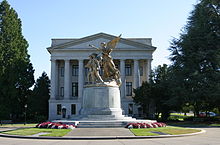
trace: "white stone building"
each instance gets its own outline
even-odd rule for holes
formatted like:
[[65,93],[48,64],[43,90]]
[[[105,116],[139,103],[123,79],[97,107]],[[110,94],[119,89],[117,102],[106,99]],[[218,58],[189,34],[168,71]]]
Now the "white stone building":
[[[49,103],[49,120],[59,119],[63,119],[63,116],[67,119],[74,119],[74,116],[79,115],[82,101],[84,84],[88,83],[87,82],[87,74],[88,70],[84,67],[88,60],[88,56],[92,53],[102,53],[88,46],[90,44],[94,45],[99,48],[101,42],[107,42],[117,37],[107,34],[103,33],[99,33],[93,35],[77,39],[52,39],[51,47],[47,48],[47,49],[51,55],[51,91]],[[132,98],[134,96],[133,92],[133,88],[136,88],[140,86],[142,82],[148,80],[151,69],[152,53],[155,51],[156,47],[152,46],[151,38],[121,38],[121,39],[111,54],[112,57],[121,74],[122,84],[120,88],[121,100],[121,104],[123,111],[123,115],[134,116],[139,116],[143,113],[140,107],[135,105]],[[64,116],[63,115],[61,110],[65,108],[66,115]]]

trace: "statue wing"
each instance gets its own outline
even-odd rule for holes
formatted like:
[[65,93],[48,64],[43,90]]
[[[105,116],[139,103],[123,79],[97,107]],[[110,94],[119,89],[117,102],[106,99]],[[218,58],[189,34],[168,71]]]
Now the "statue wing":
[[119,41],[121,37],[121,33],[119,36],[108,42],[106,48],[109,49],[113,49],[117,46],[116,45]]

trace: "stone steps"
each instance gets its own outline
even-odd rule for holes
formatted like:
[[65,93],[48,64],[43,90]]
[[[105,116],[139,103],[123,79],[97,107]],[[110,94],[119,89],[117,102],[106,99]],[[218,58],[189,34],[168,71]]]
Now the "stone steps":
[[89,121],[93,120],[91,121],[120,121],[118,120],[127,121],[133,121],[137,119],[130,117],[122,115],[114,116],[116,115],[87,115],[85,116],[80,116],[82,117],[78,119],[80,120]]
[[155,120],[139,120],[132,119],[128,120],[55,120],[51,122],[61,122],[65,124],[73,124],[77,126],[77,128],[123,128],[129,123],[135,123],[139,122],[152,123],[157,121]]
[[77,128],[123,128],[125,127],[127,123],[125,122],[106,122],[108,121],[101,122],[97,122],[93,121],[95,122],[80,122],[77,126]]

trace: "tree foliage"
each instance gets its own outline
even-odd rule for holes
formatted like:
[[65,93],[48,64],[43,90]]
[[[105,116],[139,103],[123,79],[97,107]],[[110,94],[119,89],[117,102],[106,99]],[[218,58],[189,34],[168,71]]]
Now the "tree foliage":
[[31,63],[30,62],[30,57],[27,51],[28,43],[25,39],[22,34],[21,21],[18,17],[18,15],[14,9],[10,7],[10,6],[6,0],[3,0],[0,4],[0,65],[0,117],[5,118],[9,118],[9,114],[12,117],[18,116],[22,116],[22,113],[27,100],[27,97],[30,91],[29,89],[34,83],[34,77],[33,75],[34,71]]
[[171,74],[171,68],[164,64],[165,65],[161,66],[159,65],[152,73],[151,79],[150,82],[144,82],[141,87],[138,88],[134,90],[135,95],[134,100],[136,103],[142,106],[144,110],[149,110],[149,107],[152,107],[151,103],[153,103],[155,108],[156,118],[157,120],[160,114],[162,114],[162,120],[167,120],[167,119],[169,116],[170,111],[174,110],[174,108],[178,108],[180,104],[176,103],[181,101],[174,100],[172,94],[172,86],[170,78]]
[[48,101],[50,96],[49,91],[50,86],[50,82],[49,78],[45,72],[42,73],[42,74],[37,80],[34,87],[32,94],[28,99],[29,105],[29,116],[30,116],[35,119],[38,119],[39,116],[43,116],[46,120],[48,117]]
[[170,48],[171,53],[171,60],[173,63],[173,71],[176,76],[177,84],[176,86],[181,86],[182,94],[182,98],[188,103],[194,107],[194,111],[198,114],[198,112],[203,110],[207,111],[212,109],[220,105],[217,101],[219,102],[220,96],[220,31],[220,4],[218,0],[201,0],[195,7],[188,19],[188,22],[181,34],[179,39],[174,39]]

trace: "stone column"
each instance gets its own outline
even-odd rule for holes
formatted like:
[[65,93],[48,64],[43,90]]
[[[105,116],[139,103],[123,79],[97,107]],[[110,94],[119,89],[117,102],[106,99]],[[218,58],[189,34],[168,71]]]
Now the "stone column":
[[65,72],[64,77],[64,99],[69,99],[70,97],[70,60],[69,59],[65,59],[65,63],[64,74]]
[[83,90],[84,80],[84,75],[83,70],[84,68],[83,59],[79,59],[78,62],[79,69],[78,80],[78,97],[81,98],[82,98],[83,94]]
[[121,98],[125,98],[126,94],[125,95],[126,83],[125,79],[126,81],[125,76],[125,61],[126,60],[122,59],[120,61],[120,71],[122,84],[120,88]]
[[151,63],[152,59],[147,59],[146,62],[146,80],[149,82],[151,70]]
[[133,88],[141,87],[140,86],[140,74],[139,67],[139,63],[138,59],[134,59],[134,72],[133,77],[134,79],[133,83],[134,81]]
[[57,88],[56,87],[57,83],[56,85],[57,80],[56,82],[57,76],[57,75],[56,60],[55,59],[51,59],[51,83],[50,98],[51,100],[56,99],[56,94],[57,96],[56,91]]

